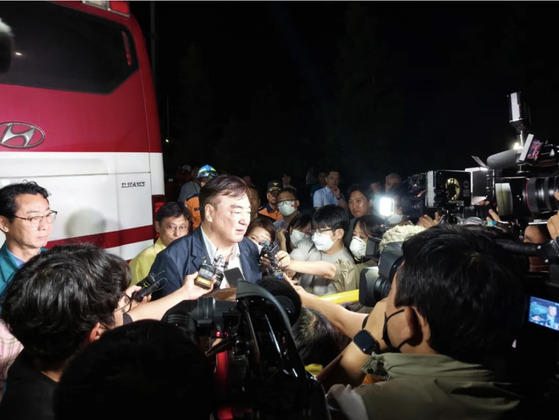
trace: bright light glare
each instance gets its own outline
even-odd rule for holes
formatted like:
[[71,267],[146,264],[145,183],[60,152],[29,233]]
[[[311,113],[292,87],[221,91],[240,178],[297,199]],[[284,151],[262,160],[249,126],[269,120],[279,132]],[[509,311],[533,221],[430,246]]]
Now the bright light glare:
[[386,217],[387,217],[394,213],[394,201],[392,198],[388,197],[383,197],[380,199],[379,208],[379,212],[381,216]]

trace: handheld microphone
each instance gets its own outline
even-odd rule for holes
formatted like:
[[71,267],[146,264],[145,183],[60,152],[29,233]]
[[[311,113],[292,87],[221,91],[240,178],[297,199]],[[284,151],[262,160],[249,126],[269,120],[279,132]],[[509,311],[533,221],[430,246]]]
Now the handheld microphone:
[[138,284],[143,288],[133,293],[132,298],[138,302],[142,302],[143,298],[151,294],[160,288],[164,285],[167,279],[164,277],[158,280],[156,280],[154,275],[150,273],[150,274],[139,283]]

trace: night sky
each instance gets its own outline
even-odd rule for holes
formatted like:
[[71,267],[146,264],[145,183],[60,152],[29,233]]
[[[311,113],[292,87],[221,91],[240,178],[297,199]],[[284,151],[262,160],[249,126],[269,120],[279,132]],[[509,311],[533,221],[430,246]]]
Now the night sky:
[[[559,142],[557,126],[559,83],[556,18],[559,6],[554,2],[160,2],[155,5],[156,72],[163,134],[176,144],[166,154],[166,168],[182,163],[208,163],[236,174],[252,173],[261,182],[280,176],[283,169],[291,171],[296,182],[301,182],[308,167],[339,167],[345,182],[372,180],[394,170],[406,176],[434,169],[462,169],[476,165],[471,155],[483,158],[511,147],[517,133],[509,123],[508,93],[521,91],[531,113],[531,130],[538,137],[553,143]],[[149,39],[149,2],[130,2],[133,10]]]

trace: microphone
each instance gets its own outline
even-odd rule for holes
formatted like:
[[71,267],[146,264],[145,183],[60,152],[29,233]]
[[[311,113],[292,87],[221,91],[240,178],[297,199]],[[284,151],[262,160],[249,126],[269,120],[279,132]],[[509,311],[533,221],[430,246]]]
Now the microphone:
[[151,294],[160,288],[164,285],[167,279],[164,277],[158,280],[156,280],[154,275],[150,273],[150,274],[139,283],[138,284],[143,288],[133,293],[132,298],[138,302],[142,302],[143,298]]
[[509,168],[514,166],[518,164],[518,160],[520,156],[520,152],[514,149],[510,149],[505,151],[497,153],[492,155],[487,158],[487,165],[490,169],[499,170]]
[[503,239],[497,239],[496,242],[503,248],[508,251],[518,254],[530,256],[537,256],[543,259],[559,261],[559,237],[545,243],[539,244],[515,242]]

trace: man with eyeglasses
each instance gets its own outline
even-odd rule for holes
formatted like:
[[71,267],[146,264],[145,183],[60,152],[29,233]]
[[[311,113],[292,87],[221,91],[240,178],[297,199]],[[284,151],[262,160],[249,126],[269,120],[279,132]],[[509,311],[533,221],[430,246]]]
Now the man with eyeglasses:
[[299,277],[299,283],[306,291],[319,296],[351,290],[359,288],[354,279],[355,264],[352,254],[344,245],[343,240],[345,233],[349,227],[349,217],[346,211],[341,207],[331,204],[322,207],[312,214],[312,243],[304,242],[299,246],[291,251],[290,256],[292,260],[309,261],[327,261],[333,263],[336,267],[336,275],[332,278],[317,275],[303,274]]
[[157,212],[154,227],[159,236],[156,242],[152,245],[145,249],[130,261],[130,267],[132,275],[132,284],[136,284],[148,276],[149,272],[157,254],[167,247],[174,240],[187,235],[190,231],[191,221],[191,213],[182,202],[168,202],[160,207]]
[[[6,288],[19,268],[33,257],[44,251],[52,230],[52,224],[55,220],[57,212],[51,209],[48,198],[49,194],[46,189],[31,181],[8,185],[0,189],[0,230],[5,234],[5,241],[0,250],[0,314],[2,307]],[[22,349],[22,345],[7,329],[3,322],[0,322],[0,401],[2,397],[8,369]]]

